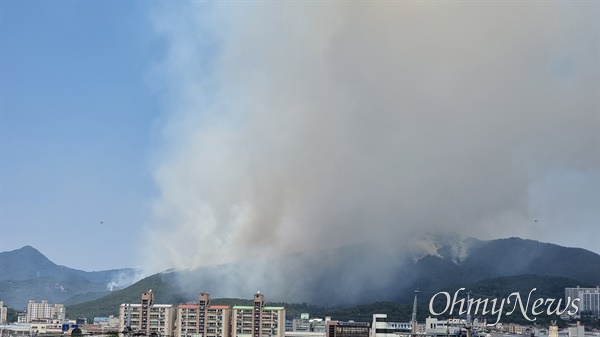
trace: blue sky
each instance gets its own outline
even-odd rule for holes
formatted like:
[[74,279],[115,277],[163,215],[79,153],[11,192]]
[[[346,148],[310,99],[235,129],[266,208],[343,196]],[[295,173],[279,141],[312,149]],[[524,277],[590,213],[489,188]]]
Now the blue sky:
[[383,239],[452,232],[484,239],[517,236],[600,251],[599,106],[598,31],[598,3],[589,2],[480,2],[377,2],[376,6],[361,2],[239,2],[1,1],[0,6],[0,85],[1,93],[0,252],[32,245],[56,263],[88,271],[151,264],[156,268],[187,267],[227,262],[272,250],[278,254],[341,245],[379,232]]
[[161,56],[160,42],[151,33],[147,10],[137,2],[31,1],[2,1],[1,8],[1,119],[2,184],[1,189],[1,251],[12,250],[28,244],[33,246],[57,263],[81,269],[100,269],[132,266],[134,260],[127,255],[128,245],[150,213],[150,203],[155,192],[149,170],[150,164],[149,150],[156,141],[156,126],[159,109],[157,92],[153,92],[148,80],[152,68]]

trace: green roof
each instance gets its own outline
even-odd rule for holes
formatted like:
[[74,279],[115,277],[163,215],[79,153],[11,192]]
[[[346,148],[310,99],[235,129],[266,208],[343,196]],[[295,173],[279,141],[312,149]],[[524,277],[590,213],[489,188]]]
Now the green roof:
[[284,307],[264,307],[264,310],[284,310]]

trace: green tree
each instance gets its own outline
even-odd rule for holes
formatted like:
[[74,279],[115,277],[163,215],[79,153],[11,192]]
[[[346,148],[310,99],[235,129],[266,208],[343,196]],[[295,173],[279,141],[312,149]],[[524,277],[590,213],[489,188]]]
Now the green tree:
[[7,322],[10,323],[17,322],[18,318],[18,311],[12,308],[8,307],[7,314]]

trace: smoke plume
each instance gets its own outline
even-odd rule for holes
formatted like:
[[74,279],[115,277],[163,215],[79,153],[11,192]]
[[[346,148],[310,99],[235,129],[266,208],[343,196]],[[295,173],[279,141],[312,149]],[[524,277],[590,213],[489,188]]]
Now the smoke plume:
[[[433,238],[470,236],[484,239],[517,236],[553,240],[540,234],[549,230],[532,208],[532,186],[550,177],[560,178],[562,172],[579,174],[597,184],[598,164],[598,3],[535,2],[332,2],[249,2],[159,4],[153,14],[156,30],[165,43],[165,57],[153,72],[165,103],[164,145],[156,155],[155,177],[160,193],[144,244],[148,267],[156,271],[169,268],[188,269],[249,261],[268,261],[288,254],[316,252],[365,244],[377,247],[378,255],[400,265],[402,250],[418,248],[420,255],[437,255]],[[595,219],[580,225],[591,230]]]

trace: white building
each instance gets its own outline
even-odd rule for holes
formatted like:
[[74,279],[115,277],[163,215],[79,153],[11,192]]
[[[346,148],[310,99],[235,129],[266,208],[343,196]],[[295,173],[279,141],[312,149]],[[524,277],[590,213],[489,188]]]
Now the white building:
[[112,328],[117,329],[119,325],[119,318],[111,315],[112,316],[106,317],[94,317],[93,322],[94,325],[99,325],[104,327],[108,329],[108,328]]
[[429,336],[446,336],[449,334],[455,335],[459,333],[464,330],[467,325],[467,321],[463,319],[458,319],[438,320],[435,318],[428,317],[425,324],[426,334]]
[[575,288],[565,288],[565,301],[566,305],[571,304],[569,308],[574,311],[572,304],[574,299],[579,299],[579,302],[577,304],[578,308],[577,315],[588,315],[597,317],[600,316],[600,286],[595,288],[581,288],[578,286]]
[[579,323],[581,322],[578,321],[576,326],[574,327],[569,327],[568,330],[568,337],[584,337],[585,335],[585,333],[584,326]]
[[229,306],[223,305],[210,305],[210,295],[204,292],[199,294],[199,299],[198,303],[190,304],[180,304],[177,308],[176,337],[229,337],[230,333],[230,322],[231,310]]
[[[371,324],[370,337],[387,337],[410,336],[412,333],[412,328],[413,326],[411,322],[387,322],[387,314],[373,314],[373,320]],[[418,329],[416,329],[416,333],[419,333]]]
[[0,300],[0,324],[8,323],[7,322],[7,313],[8,309],[7,307],[3,305],[3,301]]
[[232,308],[231,325],[231,337],[284,337],[285,333],[285,307],[272,307],[264,305],[264,296],[257,292],[254,296],[254,306],[235,306]]
[[[321,318],[310,318],[309,313],[301,313],[300,318],[295,318],[291,321],[289,326],[286,326],[286,331],[303,332],[311,332],[320,333],[324,335],[326,324],[326,320]],[[286,320],[286,325],[289,323]]]
[[13,337],[19,337],[17,336],[26,337],[30,337],[31,335],[31,325],[27,324],[11,324],[7,325],[0,325],[0,328],[2,331],[3,336],[6,335]]
[[63,304],[49,304],[47,300],[44,300],[40,303],[36,303],[35,300],[30,300],[28,303],[26,316],[25,321],[27,323],[35,322],[56,323],[63,323],[65,320],[65,309]]
[[119,310],[119,331],[130,331],[133,333],[141,333],[147,336],[173,336],[175,329],[176,308],[171,304],[154,304],[154,295],[151,290],[142,293],[141,299],[141,303],[129,304],[121,304]]
[[30,328],[30,333],[32,333],[32,335],[43,334],[61,334],[63,333],[62,328],[62,324],[54,323],[31,323]]

